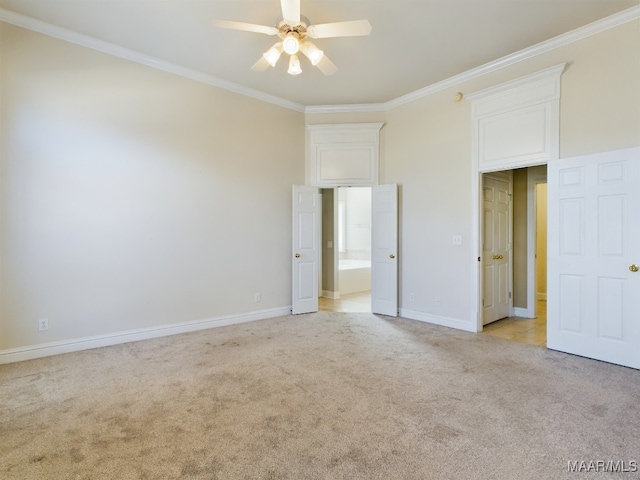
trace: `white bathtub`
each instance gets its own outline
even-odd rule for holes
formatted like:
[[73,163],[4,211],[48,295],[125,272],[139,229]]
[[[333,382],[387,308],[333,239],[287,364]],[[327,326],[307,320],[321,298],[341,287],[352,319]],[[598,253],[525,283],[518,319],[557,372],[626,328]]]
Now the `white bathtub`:
[[359,292],[368,291],[371,289],[371,262],[368,260],[362,260],[346,259],[339,261],[339,290],[341,295]]

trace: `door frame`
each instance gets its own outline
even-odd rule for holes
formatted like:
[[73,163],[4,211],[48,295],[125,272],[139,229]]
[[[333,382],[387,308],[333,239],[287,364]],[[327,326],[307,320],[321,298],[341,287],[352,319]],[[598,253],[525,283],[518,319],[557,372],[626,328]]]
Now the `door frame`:
[[528,170],[527,175],[527,309],[521,309],[522,315],[526,318],[537,318],[537,283],[538,275],[536,257],[538,248],[537,241],[537,225],[536,216],[538,201],[536,191],[537,184],[547,184],[547,178],[546,169],[545,173]]
[[[373,188],[381,186],[379,183],[372,184],[359,184],[351,185],[347,184],[343,185],[330,185],[322,186],[305,184],[308,186],[317,188],[320,195],[323,189],[333,189],[334,201],[334,237],[333,241],[334,257],[334,275],[338,276],[337,267],[337,261],[339,253],[337,250],[337,230],[335,222],[337,222],[337,208],[338,188],[347,187],[366,187],[371,189],[371,193],[373,196]],[[318,297],[322,297],[322,274],[320,273],[318,280],[319,284],[318,293]],[[319,229],[318,235],[322,247],[322,221],[320,218],[318,230]],[[398,275],[396,282],[396,287],[399,291],[399,283],[400,279]],[[397,260],[399,257],[399,251],[396,251],[395,254]],[[374,268],[372,262],[372,277],[374,274]],[[398,203],[398,208],[397,215],[400,216],[399,205]],[[399,202],[399,189],[397,189],[398,200]],[[320,255],[322,255],[322,248],[320,248]],[[373,219],[372,217],[372,232],[373,230]],[[320,260],[319,271],[321,267],[321,262]],[[399,234],[399,224],[398,226],[398,236]],[[401,245],[397,245],[398,250]],[[395,309],[399,311],[399,306]],[[372,310],[373,312],[373,307],[371,304]]]
[[[506,170],[484,170],[475,165],[472,172],[472,189],[471,193],[472,203],[472,262],[475,266],[471,273],[471,299],[475,298],[475,310],[471,314],[471,322],[475,317],[476,332],[483,332],[483,309],[482,302],[484,290],[482,275],[482,253],[483,215],[483,175],[501,173],[519,168],[528,168],[547,164],[547,161],[537,163],[514,166]],[[532,260],[529,249],[531,242],[528,236],[527,267],[527,289],[533,284],[535,300],[535,283],[531,279],[532,271],[529,264],[533,260],[535,270],[535,256]],[[533,217],[530,213],[529,190],[528,184],[528,198],[527,202],[528,230],[532,222],[535,223],[535,208]],[[513,293],[513,248],[510,248],[510,280],[511,290]],[[510,238],[513,238],[513,221],[510,221]],[[510,303],[510,311],[513,316],[513,294]],[[527,304],[530,309],[529,292],[527,292]],[[512,201],[509,209],[512,215]],[[535,235],[535,224],[533,235]],[[532,234],[529,230],[528,235]]]

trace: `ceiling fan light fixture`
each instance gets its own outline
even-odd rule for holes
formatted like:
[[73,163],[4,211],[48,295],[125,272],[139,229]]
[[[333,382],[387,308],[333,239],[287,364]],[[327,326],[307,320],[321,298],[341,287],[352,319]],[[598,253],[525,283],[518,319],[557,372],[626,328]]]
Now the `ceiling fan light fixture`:
[[283,50],[282,42],[278,42],[263,54],[264,59],[274,68],[280,57]]
[[302,71],[300,64],[299,58],[296,54],[292,54],[290,58],[289,64],[288,73],[292,75],[298,75],[303,72]]
[[312,65],[317,66],[324,56],[324,52],[316,46],[310,42],[306,42],[301,45],[300,49],[303,53],[311,61]]
[[299,51],[300,47],[299,41],[295,34],[289,32],[283,40],[283,48],[286,53],[290,55],[294,55]]

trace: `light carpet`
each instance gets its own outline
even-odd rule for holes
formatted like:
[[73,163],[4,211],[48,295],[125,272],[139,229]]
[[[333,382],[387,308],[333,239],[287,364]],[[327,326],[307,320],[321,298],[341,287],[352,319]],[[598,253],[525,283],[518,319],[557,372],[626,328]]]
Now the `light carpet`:
[[609,461],[627,470],[640,460],[640,371],[491,337],[403,319],[363,314],[323,313],[282,317],[0,366],[0,479],[483,479],[638,478],[638,472],[570,472],[570,464]]

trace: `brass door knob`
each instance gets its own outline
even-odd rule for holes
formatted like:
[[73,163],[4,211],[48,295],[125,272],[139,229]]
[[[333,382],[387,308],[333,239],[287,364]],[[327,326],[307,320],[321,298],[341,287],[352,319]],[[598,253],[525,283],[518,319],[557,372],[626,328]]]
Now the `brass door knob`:
[[393,253],[389,255],[389,258],[394,259],[395,257],[395,256]]
[[295,258],[300,258],[301,255],[299,253],[295,253]]
[[629,270],[632,272],[638,272],[640,267],[638,265],[634,264],[633,264],[629,266]]

